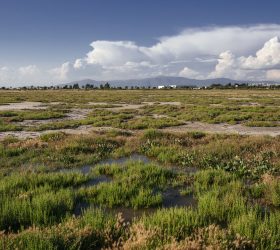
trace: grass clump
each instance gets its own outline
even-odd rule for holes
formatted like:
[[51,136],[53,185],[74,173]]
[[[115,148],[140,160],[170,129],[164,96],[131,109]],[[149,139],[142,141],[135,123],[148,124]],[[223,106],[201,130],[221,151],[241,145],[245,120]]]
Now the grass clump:
[[0,210],[0,226],[1,230],[11,230],[16,231],[22,228],[26,228],[33,225],[49,225],[60,221],[65,217],[72,214],[75,204],[79,198],[73,188],[87,182],[90,177],[77,173],[24,173],[20,174],[14,174],[4,177],[0,182],[0,195],[1,199]]
[[94,172],[101,175],[111,176],[112,181],[108,183],[102,183],[86,191],[91,202],[105,205],[111,207],[125,205],[123,206],[137,208],[158,206],[162,204],[162,195],[160,191],[172,183],[173,179],[177,178],[175,174],[169,170],[161,168],[155,165],[149,164],[144,164],[140,162],[130,162],[125,165],[110,165],[100,166],[93,170]]

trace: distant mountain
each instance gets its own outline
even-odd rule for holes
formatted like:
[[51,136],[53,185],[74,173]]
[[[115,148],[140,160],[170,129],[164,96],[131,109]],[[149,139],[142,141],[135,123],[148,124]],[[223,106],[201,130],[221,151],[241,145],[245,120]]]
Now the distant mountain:
[[256,82],[250,81],[246,81],[234,80],[226,78],[220,78],[200,80],[181,77],[163,76],[159,76],[159,77],[139,79],[119,80],[98,81],[90,79],[86,79],[72,82],[65,84],[59,86],[69,85],[73,85],[78,83],[80,87],[87,85],[85,84],[90,84],[99,87],[100,84],[104,84],[107,82],[113,87],[123,87],[127,86],[129,87],[133,86],[144,87],[156,87],[160,85],[166,85],[189,86],[209,86],[213,84],[220,84],[224,85],[230,83],[257,83],[272,84],[276,84],[276,82],[266,81],[260,81]]

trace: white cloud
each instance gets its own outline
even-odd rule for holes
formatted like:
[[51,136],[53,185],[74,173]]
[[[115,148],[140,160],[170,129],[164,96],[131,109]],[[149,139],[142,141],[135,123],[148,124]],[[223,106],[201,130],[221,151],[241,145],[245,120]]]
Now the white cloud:
[[268,80],[274,80],[279,81],[280,79],[280,70],[275,69],[273,70],[268,70],[266,74]]
[[242,67],[249,69],[261,69],[272,68],[280,65],[280,45],[279,38],[275,37],[266,42],[262,48],[256,52],[256,56],[250,56],[246,58],[243,57],[241,58],[242,62]]
[[237,64],[236,59],[232,52],[230,51],[227,51],[223,52],[219,55],[218,62],[215,67],[215,69],[214,71],[210,73],[209,78],[229,77],[230,79],[231,77],[235,78],[237,77],[239,70],[236,64]]
[[263,47],[256,52],[254,57],[251,55],[247,57],[243,56],[237,58],[231,51],[227,51],[220,54],[219,58],[214,71],[210,73],[209,77],[227,77],[237,79],[264,79],[273,80],[277,79],[280,80],[279,73],[280,71],[276,69],[280,67],[280,43],[278,37],[273,37],[264,43]]
[[64,81],[68,79],[68,73],[69,73],[71,69],[71,65],[70,62],[66,62],[64,63],[59,67],[51,69],[49,72],[53,78],[57,80]]
[[212,56],[212,62],[213,60],[213,56],[218,55],[224,51],[229,50],[240,56],[248,55],[253,52],[272,36],[280,35],[280,25],[255,25],[257,26],[239,27],[215,27],[191,29],[187,29],[175,36],[161,38],[158,43],[150,47],[139,46],[135,43],[131,41],[95,41],[91,43],[92,50],[87,55],[85,58],[88,64],[100,64],[105,66],[112,65],[123,65],[129,61],[137,62],[144,61],[150,61],[154,63],[165,63],[173,61],[184,61],[206,56]]
[[162,38],[158,43],[151,47],[146,49],[151,57],[165,59],[176,58],[177,60],[195,57],[213,55],[218,55],[228,49],[238,56],[249,54],[254,51],[268,39],[276,35],[280,35],[280,25],[254,25],[256,26],[235,27],[237,26],[221,27],[211,27],[205,28],[187,29],[178,35]]
[[142,48],[137,46],[134,42],[128,41],[96,41],[91,43],[92,50],[87,54],[86,61],[89,64],[100,64],[104,66],[118,66],[126,64],[128,62],[138,62],[142,61],[148,57],[143,53]]
[[84,65],[84,60],[79,58],[80,59],[76,59],[76,61],[74,63],[73,67],[76,69],[81,69]]
[[199,73],[200,72],[198,72],[187,67],[185,67],[179,72],[179,76],[190,78],[199,78],[201,77]]
[[20,67],[18,70],[19,73],[23,76],[31,76],[39,72],[39,70],[36,65],[27,65],[29,66]]
[[6,81],[10,82],[9,81],[12,76],[12,75],[9,68],[7,66],[4,66],[0,67],[0,81],[4,83],[8,82]]
[[[254,73],[248,65],[251,59],[255,59],[251,55],[262,46],[267,40],[276,35],[280,35],[280,25],[256,25],[240,27],[233,26],[225,27],[211,27],[191,29],[187,29],[177,35],[168,37],[163,37],[155,44],[149,47],[139,46],[135,43],[131,41],[96,41],[91,43],[92,50],[86,56],[83,60],[88,65],[100,65],[103,70],[102,76],[108,79],[117,78],[128,78],[132,76],[139,77],[159,74],[178,75],[187,77],[200,78],[204,75],[210,77],[230,77],[238,79],[245,77],[253,78]],[[278,44],[278,40],[275,38],[265,44],[264,49],[259,50],[255,60],[260,61],[260,59],[265,58],[267,64],[273,65],[277,62]],[[214,72],[207,72],[207,69],[217,61]],[[75,62],[76,68],[82,68],[80,59]],[[196,70],[190,68],[195,62]],[[148,66],[143,68],[143,62]],[[267,53],[267,57],[262,55]]]

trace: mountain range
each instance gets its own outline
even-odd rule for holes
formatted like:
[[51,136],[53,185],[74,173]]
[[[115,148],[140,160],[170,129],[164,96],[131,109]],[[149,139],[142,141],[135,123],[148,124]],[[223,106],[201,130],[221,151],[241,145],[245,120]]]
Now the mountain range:
[[90,79],[86,79],[70,82],[66,84],[61,85],[73,85],[78,83],[80,87],[84,86],[87,84],[93,85],[97,87],[108,82],[112,87],[130,87],[134,86],[143,87],[156,87],[161,85],[168,86],[166,85],[189,86],[199,86],[197,87],[205,86],[209,86],[213,84],[220,84],[225,85],[229,83],[236,84],[246,83],[251,84],[255,83],[256,84],[278,84],[277,82],[269,81],[249,81],[235,80],[227,78],[204,79],[204,80],[193,79],[182,77],[162,76],[158,76],[158,77],[138,79],[121,80],[117,80],[99,81]]

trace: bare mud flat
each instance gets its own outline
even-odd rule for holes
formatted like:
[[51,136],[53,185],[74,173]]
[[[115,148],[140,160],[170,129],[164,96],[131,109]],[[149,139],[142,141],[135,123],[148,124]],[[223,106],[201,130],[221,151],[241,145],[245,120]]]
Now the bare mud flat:
[[46,109],[47,107],[47,105],[42,103],[43,102],[23,102],[19,103],[8,103],[4,105],[0,105],[0,111],[15,110],[33,109]]
[[232,125],[223,123],[221,124],[210,124],[198,122],[188,122],[184,125],[174,127],[170,127],[162,129],[162,130],[170,132],[180,132],[199,131],[209,133],[219,133],[230,134],[251,135],[266,135],[275,137],[276,136],[280,135],[280,127],[247,127],[240,124]]
[[48,103],[36,102],[21,102],[17,103],[6,103],[2,105],[0,105],[0,111],[24,110],[32,109],[36,110],[45,109],[52,105],[57,105],[61,103],[59,102],[52,102]]
[[[139,104],[116,103],[100,102],[89,102],[88,105],[97,105],[95,106],[101,105],[99,106],[112,105],[117,107],[112,107],[108,108],[104,107],[105,109],[114,110],[134,109],[138,109],[148,105],[174,105],[178,106],[182,104],[179,102],[143,102]],[[59,102],[52,102],[48,103],[36,102],[20,102],[18,103],[6,103],[2,105],[0,105],[0,111],[13,110],[37,109],[45,109],[52,105],[56,105],[61,103]],[[76,111],[81,111],[81,109],[76,109]]]
[[229,97],[228,100],[250,100],[253,98],[243,97]]
[[65,117],[52,119],[38,120],[25,120],[21,122],[18,122],[15,124],[19,125],[31,127],[35,127],[41,125],[50,123],[55,122],[60,122],[72,120],[81,120],[86,118],[87,116],[92,110],[88,109],[71,109],[71,111],[70,112],[65,114]]
[[179,106],[182,104],[179,102],[143,102],[140,104],[113,104],[111,105],[116,105],[116,107],[106,108],[107,109],[113,111],[117,111],[129,109],[140,109],[146,106],[157,105],[172,105]]
[[0,140],[2,140],[10,136],[10,137],[14,137],[20,139],[30,139],[38,137],[41,135],[51,133],[58,132],[62,132],[67,134],[78,135],[87,135],[93,132],[101,132],[111,130],[122,130],[110,127],[94,127],[90,125],[85,125],[72,129],[68,129],[48,130],[35,132],[31,131],[16,131],[0,132]]

